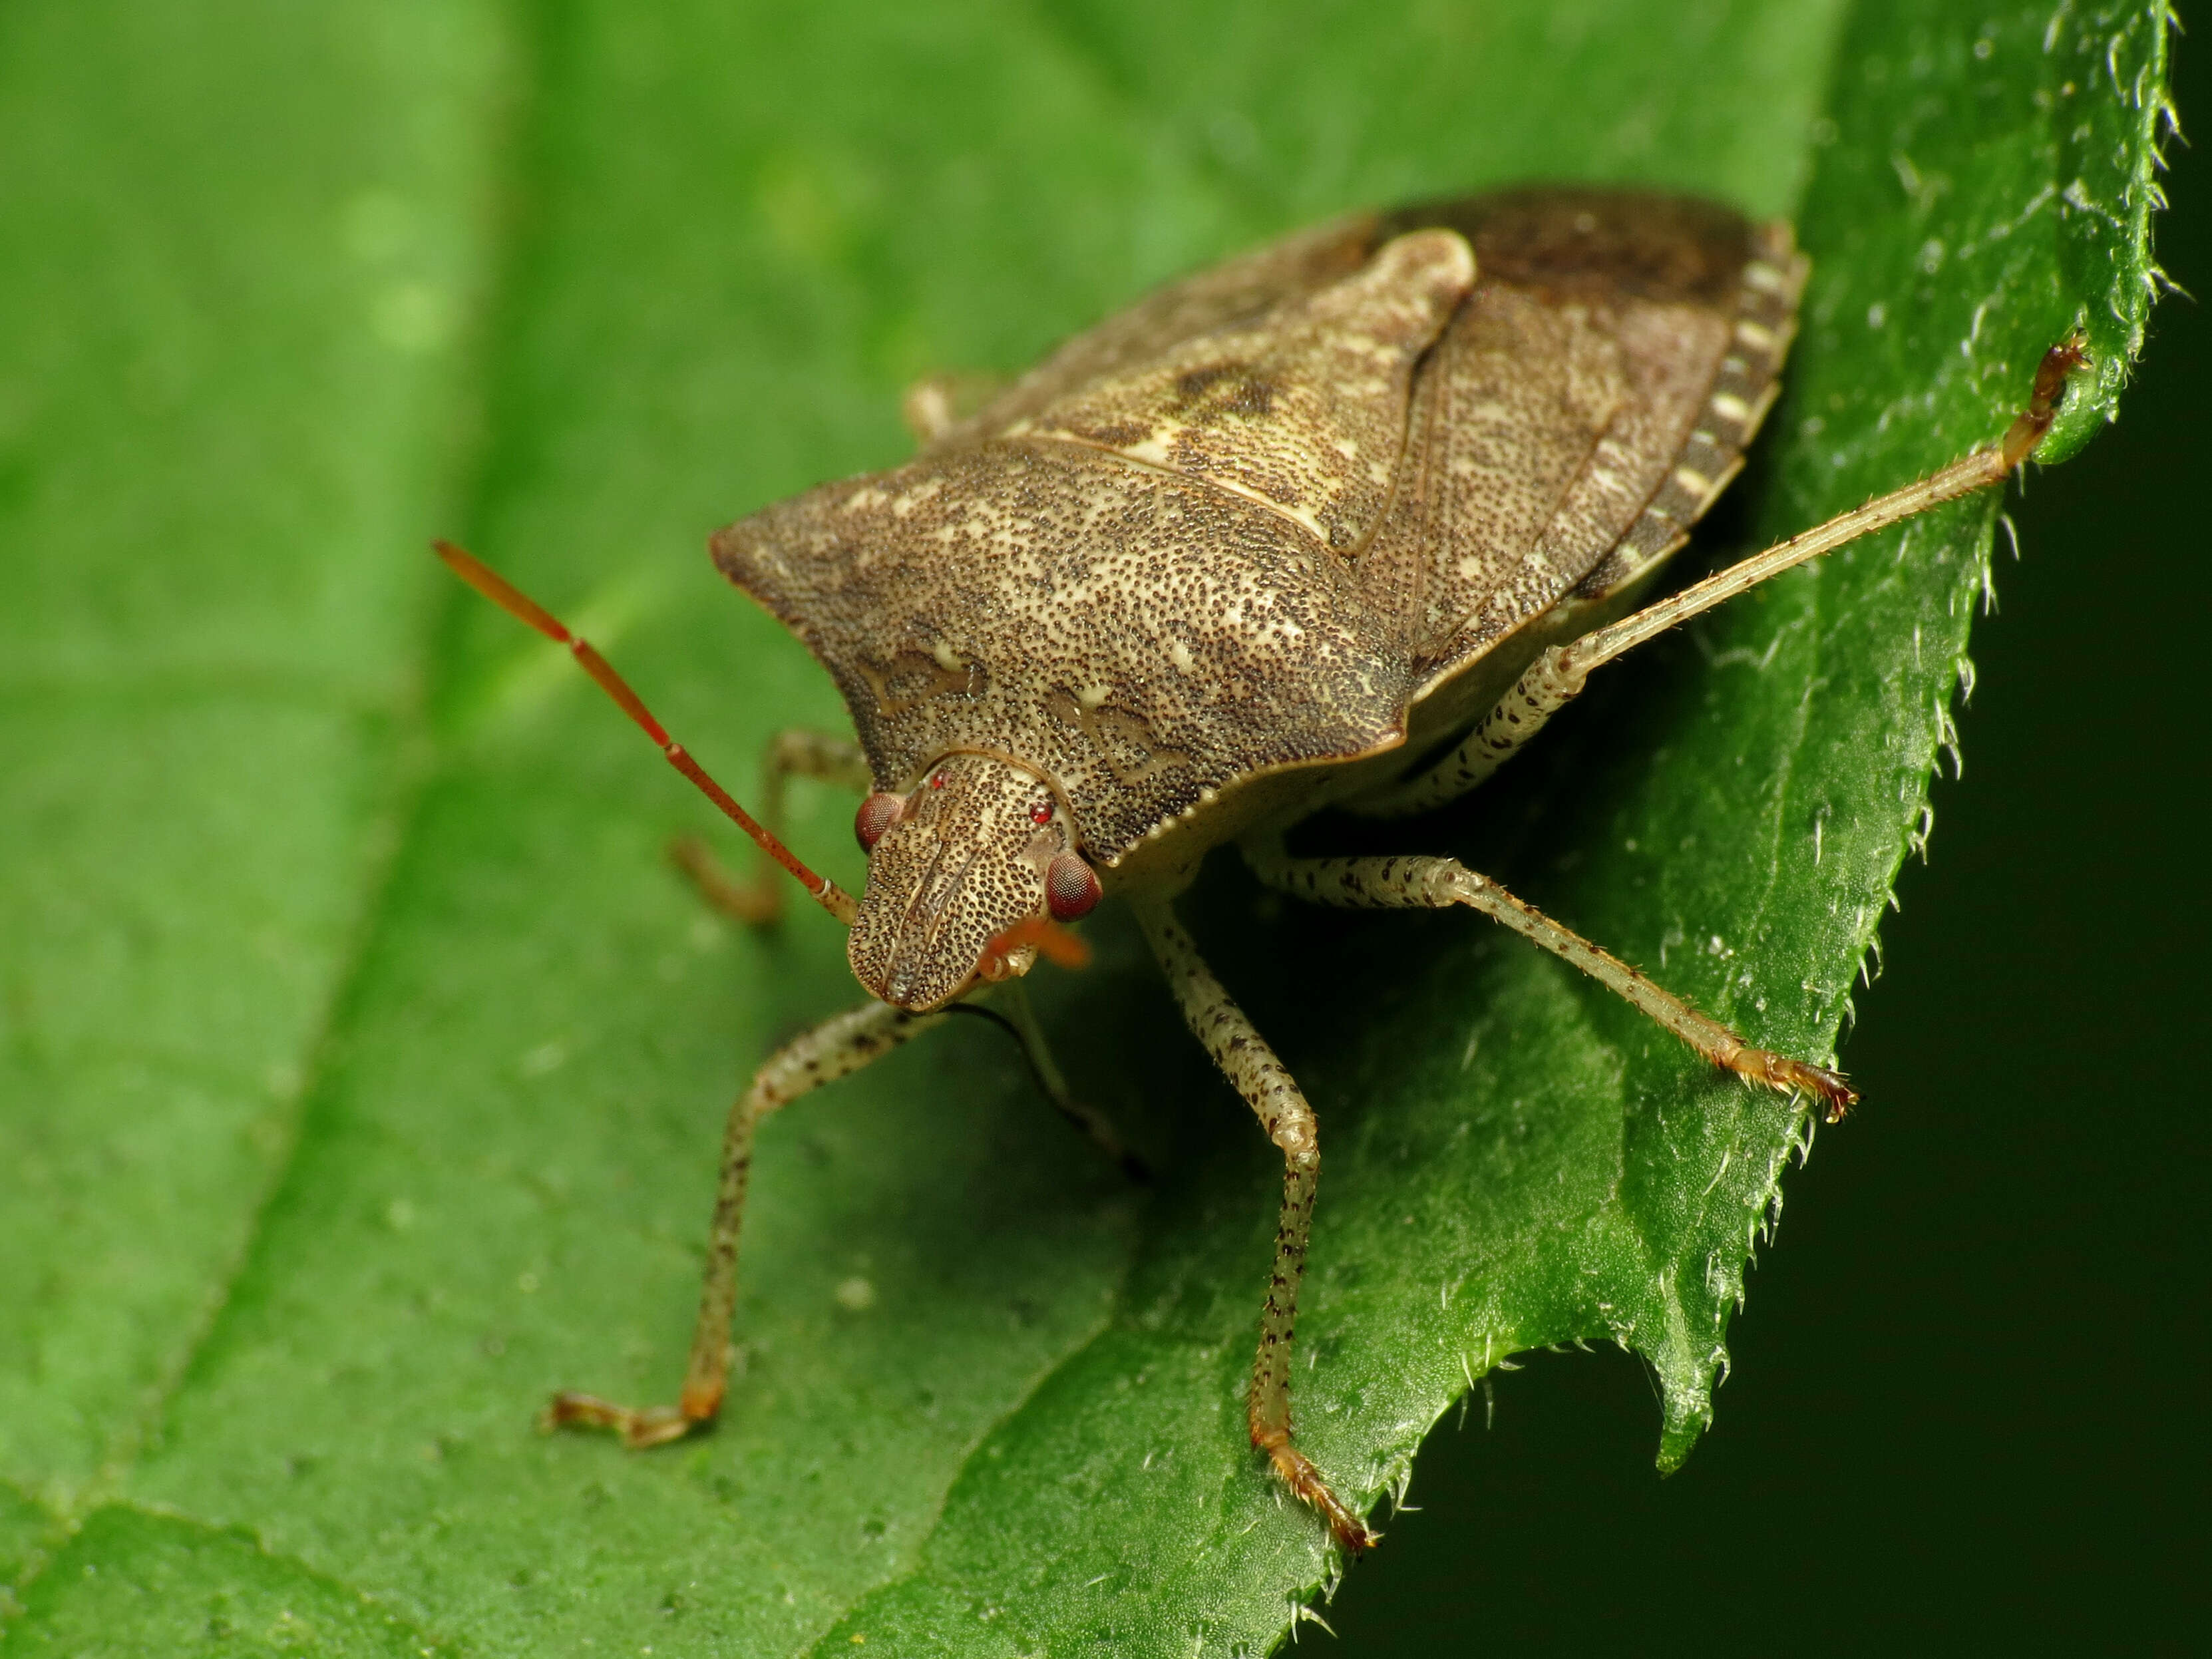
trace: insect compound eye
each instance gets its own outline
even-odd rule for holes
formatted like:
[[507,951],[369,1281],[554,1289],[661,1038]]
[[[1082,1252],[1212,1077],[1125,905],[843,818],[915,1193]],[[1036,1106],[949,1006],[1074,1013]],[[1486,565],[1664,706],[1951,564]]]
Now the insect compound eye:
[[1076,921],[1087,914],[1097,905],[1102,892],[1097,874],[1085,860],[1073,852],[1056,854],[1047,869],[1046,882],[1048,908],[1053,919],[1063,922]]
[[901,796],[887,792],[876,792],[868,795],[858,809],[854,821],[854,834],[863,851],[871,851],[882,836],[902,816],[905,803]]

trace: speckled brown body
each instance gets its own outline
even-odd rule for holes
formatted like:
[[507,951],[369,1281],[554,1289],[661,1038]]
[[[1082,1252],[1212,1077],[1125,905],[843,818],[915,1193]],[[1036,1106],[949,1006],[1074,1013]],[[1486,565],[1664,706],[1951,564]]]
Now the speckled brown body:
[[[1626,592],[1673,548],[1731,474],[1771,396],[1804,271],[1784,226],[1758,226],[1711,204],[1633,192],[1539,191],[1348,218],[1185,279],[1072,342],[898,470],[821,487],[718,533],[716,563],[789,625],[837,678],[880,789],[908,789],[943,755],[969,750],[1016,758],[1052,781],[1109,892],[1133,878],[1172,888],[1210,846],[1376,781],[1496,700],[1538,647]],[[1348,762],[1392,757],[1335,778]]]

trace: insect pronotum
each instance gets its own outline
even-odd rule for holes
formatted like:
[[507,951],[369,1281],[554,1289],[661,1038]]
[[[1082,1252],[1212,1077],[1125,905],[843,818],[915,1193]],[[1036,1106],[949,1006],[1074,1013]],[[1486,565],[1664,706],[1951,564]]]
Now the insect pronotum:
[[[1449,857],[1291,857],[1283,830],[1324,806],[1385,817],[1418,813],[1474,789],[1580,691],[1590,671],[1729,597],[1860,536],[2004,479],[2042,441],[2083,352],[2073,340],[2046,354],[2023,410],[1996,444],[1639,610],[1644,588],[1735,473],[1775,393],[1808,268],[1788,229],[1694,199],[1617,190],[1526,189],[1342,218],[1175,283],[1082,335],[967,413],[951,382],[925,383],[906,404],[922,451],[905,467],[822,486],[716,533],[716,564],[796,633],[837,680],[859,738],[787,732],[769,745],[758,821],[708,777],[592,647],[470,555],[441,542],[441,556],[486,597],[573,651],[583,667],[773,862],[745,881],[722,876],[696,847],[682,854],[708,898],[751,922],[776,915],[783,870],[848,930],[848,961],[871,1000],[792,1041],[764,1063],[730,1111],[699,1316],[678,1402],[640,1409],[562,1393],[548,1421],[615,1429],[634,1448],[674,1440],[718,1415],[726,1393],[738,1245],[758,1121],[800,1095],[860,1067],[1048,957],[1080,959],[1069,924],[1110,894],[1131,904],[1190,1026],[1285,1158],[1279,1224],[1247,1406],[1251,1443],[1353,1552],[1374,1538],[1294,1439],[1289,1358],[1321,1157],[1315,1111],[1176,921],[1172,902],[1210,848],[1233,842],[1262,883],[1325,905],[1474,908],[1567,960],[1747,1083],[1815,1097],[1832,1121],[1856,1100],[1839,1073],[1757,1047]],[[793,773],[849,785],[869,873],[858,899],[802,864],[780,839],[783,784]],[[1001,998],[1048,1094],[1109,1147],[1111,1129],[1071,1103],[1024,1003]]]

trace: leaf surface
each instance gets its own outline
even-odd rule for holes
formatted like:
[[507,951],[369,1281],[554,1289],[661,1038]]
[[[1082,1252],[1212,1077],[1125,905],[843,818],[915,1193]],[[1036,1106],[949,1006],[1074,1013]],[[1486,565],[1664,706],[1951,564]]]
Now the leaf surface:
[[[1038,980],[1065,1067],[1163,1171],[1129,1188],[1046,1111],[994,1032],[958,1024],[773,1121],[762,1139],[737,1322],[744,1370],[714,1435],[646,1456],[529,1427],[553,1387],[658,1399],[682,1366],[721,1109],[773,1042],[855,1000],[834,928],[811,913],[756,938],[702,916],[661,851],[711,816],[554,653],[434,577],[426,538],[454,532],[596,638],[694,750],[740,790],[771,730],[842,721],[825,677],[703,564],[706,530],[811,482],[898,459],[897,388],[944,366],[1008,370],[1160,277],[1339,209],[1539,175],[1687,186],[1796,219],[1816,269],[1787,398],[1696,561],[1801,527],[1996,435],[2047,344],[2081,324],[2097,358],[2050,453],[2075,447],[2109,411],[2150,298],[2147,227],[2165,50],[2163,8],[1756,4],[1407,8],[979,3],[955,9],[400,5],[312,21],[234,0],[185,27],[125,6],[20,5],[0,20],[11,246],[0,280],[0,511],[21,555],[0,566],[9,769],[0,1133],[23,1193],[0,1223],[15,1273],[0,1343],[0,1556],[20,1563],[10,1642],[35,1652],[183,1648],[179,1610],[281,1651],[289,1606],[325,1650],[932,1652],[1266,1651],[1329,1569],[1319,1528],[1284,1505],[1243,1442],[1241,1403],[1279,1190],[1271,1152],[1181,1028],[1125,920],[1102,915],[1091,972]],[[1402,1480],[1423,1433],[1487,1368],[1531,1346],[1613,1337],[1652,1363],[1669,1467],[1705,1428],[1746,1265],[1804,1115],[1726,1084],[1574,973],[1463,915],[1350,917],[1285,909],[1224,866],[1185,902],[1191,925],[1321,1110],[1325,1167],[1295,1371],[1300,1437],[1341,1487],[1368,1498]],[[1987,567],[1995,500],[1977,501],[1798,572],[1620,666],[1480,798],[1373,844],[1455,852],[1771,1047],[1826,1059],[1925,794]],[[855,884],[846,801],[802,787],[793,840]]]

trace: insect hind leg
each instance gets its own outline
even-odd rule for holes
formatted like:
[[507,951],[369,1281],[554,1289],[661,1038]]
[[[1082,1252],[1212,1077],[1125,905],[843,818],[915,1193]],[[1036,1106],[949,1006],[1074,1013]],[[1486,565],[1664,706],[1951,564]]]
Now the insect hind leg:
[[1425,772],[1346,805],[1362,817],[1409,817],[1445,804],[1480,785],[1583,688],[1589,672],[1674,626],[1802,563],[1948,501],[2001,483],[2034,452],[2055,420],[2070,376],[2087,362],[2081,338],[2075,337],[2049,349],[2039,367],[2029,399],[1998,443],[1717,572],[1684,590],[1571,641],[1545,649],[1513,688],[1456,747]]
[[[805,728],[789,728],[775,733],[768,743],[763,761],[760,820],[780,841],[786,829],[787,780],[793,775],[808,777],[864,793],[873,786],[864,750],[852,739]],[[685,834],[671,842],[668,856],[710,908],[751,927],[771,926],[780,919],[784,893],[778,867],[766,861],[749,878],[735,875],[718,859],[702,837]]]
[[1710,1062],[1756,1085],[1819,1098],[1829,1121],[1838,1121],[1858,1099],[1840,1073],[1755,1047],[1597,946],[1516,898],[1494,882],[1449,858],[1426,856],[1295,859],[1286,854],[1278,839],[1247,843],[1245,858],[1257,878],[1269,886],[1315,902],[1347,908],[1444,908],[1461,903],[1483,913],[1593,977],[1680,1038]]

